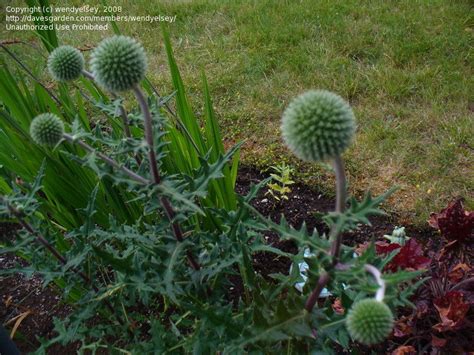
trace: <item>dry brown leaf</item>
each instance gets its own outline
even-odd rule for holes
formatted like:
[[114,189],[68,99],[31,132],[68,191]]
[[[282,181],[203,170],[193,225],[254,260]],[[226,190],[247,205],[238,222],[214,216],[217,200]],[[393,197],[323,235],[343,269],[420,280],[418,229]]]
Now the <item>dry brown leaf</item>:
[[11,295],[7,297],[4,301],[5,307],[7,307],[7,308],[12,304],[13,298]]
[[454,283],[456,283],[463,279],[463,277],[472,269],[467,264],[463,263],[459,263],[449,272],[448,276],[450,281]]
[[360,256],[361,255],[367,250],[370,245],[370,242],[363,242],[365,243],[358,244],[356,248],[354,250],[355,253]]
[[414,347],[412,346],[400,346],[392,352],[392,355],[416,355],[416,351]]
[[340,299],[338,298],[333,302],[332,306],[332,310],[333,309],[335,313],[342,315],[345,313],[345,310]]
[[15,323],[10,334],[10,337],[12,340],[17,330],[21,323],[28,315],[32,313],[32,312],[28,310],[28,311],[22,313],[15,317],[11,319],[6,323],[7,325],[11,323],[15,322]]
[[433,326],[433,329],[437,330],[438,332],[451,331],[455,330],[461,327],[465,316],[469,309],[469,304],[464,302],[464,296],[462,292],[456,291],[451,291],[446,293],[443,297],[438,298],[434,300],[434,304],[439,314],[441,322]]
[[397,337],[404,337],[408,335],[412,334],[413,330],[410,324],[409,326],[410,321],[411,323],[412,317],[409,317],[403,316],[395,322],[394,331],[394,336]]

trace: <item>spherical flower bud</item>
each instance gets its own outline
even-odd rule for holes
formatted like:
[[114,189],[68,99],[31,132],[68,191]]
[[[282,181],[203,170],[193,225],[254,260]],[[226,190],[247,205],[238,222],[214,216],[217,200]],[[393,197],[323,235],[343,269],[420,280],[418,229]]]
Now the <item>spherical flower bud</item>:
[[355,118],[352,109],[346,101],[336,94],[323,90],[311,90],[299,96],[292,100],[284,112],[281,125],[281,129],[284,141],[291,151],[299,158],[306,161],[321,161],[333,158],[341,154],[350,145],[356,130]]
[[103,40],[92,53],[91,62],[92,71],[96,81],[103,87],[112,92],[119,92],[129,90],[135,86],[144,78],[147,65],[146,56],[143,48],[140,43],[129,37],[123,36],[115,36]]
[[73,80],[79,77],[81,73],[84,68],[84,59],[82,53],[74,47],[67,45],[58,47],[51,52],[48,58],[47,66],[50,73],[55,80],[60,81],[68,81]]
[[60,118],[54,114],[48,113],[44,113],[35,117],[31,123],[30,128],[30,133],[33,139],[37,144],[42,145],[54,146],[60,141],[64,132],[64,125]]
[[394,321],[392,312],[386,304],[375,299],[365,299],[355,303],[348,313],[346,320],[346,326],[352,338],[360,343],[367,345],[372,345],[380,342],[386,338],[392,330]]

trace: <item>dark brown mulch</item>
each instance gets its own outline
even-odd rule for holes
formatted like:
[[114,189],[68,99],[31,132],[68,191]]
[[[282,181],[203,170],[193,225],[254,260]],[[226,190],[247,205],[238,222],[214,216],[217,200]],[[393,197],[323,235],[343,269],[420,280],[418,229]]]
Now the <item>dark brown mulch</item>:
[[[52,321],[53,317],[65,317],[70,311],[70,307],[60,302],[59,292],[53,287],[43,288],[41,280],[38,276],[28,279],[21,275],[16,274],[0,280],[1,284],[0,295],[0,322],[5,323],[24,312],[30,312],[21,323],[15,336],[15,340],[22,352],[29,352],[37,347],[36,337],[50,337],[53,328]],[[326,226],[318,216],[317,212],[324,213],[333,209],[333,201],[325,196],[315,188],[300,184],[294,184],[286,202],[278,202],[267,193],[266,189],[262,190],[253,202],[253,206],[264,215],[278,222],[282,214],[293,227],[300,227],[304,221],[310,231],[316,228],[321,233],[327,231]],[[371,220],[373,226],[363,226],[358,230],[344,235],[344,243],[351,245],[356,245],[372,239],[380,240],[384,234],[390,234],[397,223],[388,216],[378,216]],[[277,258],[272,254],[260,253],[253,260],[255,269],[265,277],[270,274],[280,272],[287,273],[290,266],[289,260],[281,257]],[[237,192],[243,195],[248,192],[251,184],[256,184],[268,175],[249,167],[242,167],[239,172],[237,187]],[[297,248],[292,242],[279,240],[276,234],[269,233],[266,237],[268,243],[282,250],[293,253],[297,253]],[[407,235],[414,237],[419,241],[426,243],[433,239],[434,232],[430,229],[420,230],[410,226],[406,226]],[[0,268],[8,269],[23,261],[13,255],[0,255]],[[0,238],[11,238],[15,229],[14,225],[0,225]],[[234,287],[231,297],[235,298],[243,293],[241,282],[233,279]],[[57,349],[49,353],[69,352]],[[11,329],[12,323],[7,326]]]
[[[291,192],[288,196],[288,200],[278,201],[269,194],[267,188],[262,189],[252,203],[259,212],[278,223],[283,214],[290,225],[296,228],[300,228],[304,222],[311,233],[315,227],[320,234],[328,232],[328,228],[318,215],[322,213],[326,213],[334,209],[334,201],[328,198],[315,188],[301,184],[293,184],[291,188]],[[362,225],[358,230],[350,232],[344,234],[344,241],[346,245],[354,246],[367,241],[381,239],[384,234],[391,234],[396,225],[395,221],[388,216],[375,216],[370,219],[372,226]],[[275,259],[274,255],[262,253],[256,261],[255,269],[263,275],[267,275],[272,273],[288,271],[290,265],[289,261],[282,258]],[[268,174],[262,173],[250,167],[244,167],[240,169],[236,189],[239,194],[244,195],[248,193],[251,185],[259,182],[268,177]],[[268,243],[284,251],[293,253],[297,252],[296,246],[290,241],[280,241],[276,234],[268,234],[267,239]],[[422,241],[428,241],[435,234],[433,230],[427,228],[422,230],[406,225],[406,234]]]

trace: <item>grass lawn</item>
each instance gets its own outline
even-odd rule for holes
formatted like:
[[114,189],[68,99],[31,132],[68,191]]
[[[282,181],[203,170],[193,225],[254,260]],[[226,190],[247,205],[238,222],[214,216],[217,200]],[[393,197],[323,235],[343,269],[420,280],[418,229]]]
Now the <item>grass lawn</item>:
[[[454,196],[466,197],[468,210],[473,208],[474,93],[472,40],[474,20],[469,0],[383,1],[327,0],[184,1],[114,1],[123,5],[123,15],[177,15],[177,21],[169,26],[177,59],[196,111],[202,111],[201,70],[206,72],[220,123],[229,144],[244,139],[243,162],[265,167],[285,161],[296,167],[300,178],[331,192],[332,186],[331,173],[320,167],[297,163],[281,143],[279,125],[282,112],[291,98],[307,89],[322,88],[334,91],[350,101],[355,111],[359,127],[355,144],[345,155],[352,191],[357,192],[370,188],[377,194],[395,184],[401,188],[386,207],[413,222],[424,222],[430,212],[443,208]],[[149,78],[164,92],[169,92],[170,82],[159,24],[135,23],[118,23],[123,32],[140,40],[148,52],[150,65]],[[61,42],[81,47],[92,46],[111,33],[91,32],[60,32]],[[12,38],[33,36],[29,33],[4,33],[1,37]],[[82,5],[84,1],[60,1],[61,5]],[[34,56],[34,54],[17,49],[17,54]]]

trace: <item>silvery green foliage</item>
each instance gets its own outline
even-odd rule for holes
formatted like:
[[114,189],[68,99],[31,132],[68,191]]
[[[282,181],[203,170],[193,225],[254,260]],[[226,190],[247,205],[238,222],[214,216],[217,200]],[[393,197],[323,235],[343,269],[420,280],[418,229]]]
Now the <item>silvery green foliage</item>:
[[140,43],[130,37],[122,36],[116,36],[104,39],[92,53],[91,62],[91,68],[97,82],[106,89],[112,92],[119,92],[129,90],[135,86],[144,78],[147,66],[146,56],[143,48]]
[[390,309],[386,304],[375,299],[365,299],[355,303],[348,313],[346,320],[346,324],[351,337],[355,340],[366,345],[372,345],[380,342],[386,338],[390,333],[393,327],[394,320],[393,315]]
[[[308,312],[304,306],[322,270],[329,269],[334,260],[328,252],[332,242],[315,229],[309,232],[304,224],[297,230],[287,223],[284,217],[277,223],[263,216],[250,205],[267,180],[251,187],[248,194],[239,198],[235,209],[227,209],[215,202],[210,193],[212,184],[222,183],[225,169],[228,169],[238,146],[211,158],[211,153],[199,156],[199,165],[194,170],[169,173],[162,162],[169,157],[169,130],[172,123],[160,114],[164,102],[153,96],[146,99],[151,102],[155,147],[162,178],[159,184],[140,183],[100,160],[101,151],[142,176],[149,176],[145,160],[148,150],[139,134],[125,139],[97,123],[94,132],[85,132],[78,120],[70,128],[72,136],[93,146],[94,150],[60,150],[58,156],[84,165],[85,173],[93,172],[99,177],[97,186],[76,206],[82,218],[74,227],[64,228],[41,209],[34,198],[42,188],[41,179],[46,171],[43,165],[36,180],[20,186],[12,181],[12,193],[0,199],[0,218],[12,219],[12,205],[22,212],[21,217],[32,229],[19,231],[18,236],[0,254],[7,252],[16,253],[29,261],[18,269],[0,270],[0,276],[8,272],[40,273],[45,282],[60,281],[66,302],[73,299],[76,307],[63,319],[55,319],[55,336],[43,340],[37,353],[44,353],[53,343],[75,344],[83,353],[113,349],[119,353],[333,353],[334,342],[347,349],[350,346],[345,316],[335,313],[327,302]],[[316,148],[309,148],[312,160],[339,154],[348,145],[355,129],[353,113],[345,102],[331,92],[310,92],[295,100],[285,113],[285,119],[296,120],[296,125],[285,130],[295,135],[301,128],[309,146],[316,140]],[[112,91],[130,90],[143,78],[147,62],[142,47],[132,39],[121,36],[104,40],[93,53],[92,67],[98,83]],[[363,266],[368,263],[382,270],[393,255],[377,256],[373,244],[358,258],[353,257],[354,249],[343,244],[339,261],[343,268],[334,270],[330,286],[333,296],[341,299],[345,308],[373,291],[373,282]],[[98,223],[98,197],[109,192],[101,184],[106,180],[126,188],[128,201],[137,203],[142,211],[134,218],[119,220],[111,212],[108,223]],[[373,198],[369,195],[360,203],[353,199],[344,213],[329,215],[328,224],[336,224],[343,233],[360,223],[368,223],[368,216],[382,213],[377,207],[388,194]],[[43,113],[34,120],[30,130],[34,140],[41,144],[57,144],[65,128],[58,116]],[[385,277],[388,287],[385,296],[391,307],[404,306],[414,289],[408,286],[400,292],[397,286],[420,274],[398,271]],[[294,266],[289,274],[277,267],[273,274],[259,273],[258,257],[263,255],[277,265],[280,259]],[[269,231],[296,245],[298,253],[283,252],[265,241]],[[55,246],[64,256],[63,263],[34,242],[35,237],[44,236],[50,246]],[[294,285],[302,281],[298,266],[303,260],[309,265],[307,284],[298,292]],[[99,103],[98,106],[107,116],[116,117],[119,102]],[[166,197],[177,213],[171,224],[166,216],[162,197]],[[388,325],[388,314],[369,318],[369,325]],[[367,336],[365,324],[358,339],[380,339],[380,328]],[[172,237],[176,222],[183,229],[183,240]],[[316,133],[326,142],[324,154],[313,152],[319,149]],[[188,255],[195,255],[200,267],[196,269],[189,266]],[[128,115],[138,130],[142,121],[138,114]],[[361,307],[355,304],[350,322],[362,320],[355,311]],[[242,285],[242,292],[234,292],[236,283]],[[87,273],[89,283],[79,273]],[[206,215],[206,224],[198,217]],[[47,173],[61,174],[53,169]]]
[[284,141],[292,152],[301,159],[307,161],[321,161],[329,159],[341,154],[350,145],[356,130],[355,117],[348,103],[339,96],[328,91],[322,90],[311,90],[299,96],[292,100],[287,108],[284,112],[281,125],[281,129]]
[[30,133],[33,139],[37,144],[42,145],[54,146],[60,141],[64,132],[64,125],[60,118],[54,114],[50,113],[45,113],[39,115],[35,117],[31,123],[30,128]]
[[68,81],[73,80],[79,77],[81,73],[84,68],[84,59],[82,53],[77,49],[73,47],[68,45],[64,45],[57,48],[49,54],[47,66],[50,73],[53,78],[58,81]]
[[[60,279],[66,285],[61,295],[75,297],[77,305],[66,318],[55,322],[56,337],[43,340],[42,352],[55,343],[71,344],[77,342],[82,350],[102,349],[105,345],[133,353],[163,353],[176,347],[178,353],[190,353],[199,348],[203,354],[220,352],[224,354],[259,353],[282,353],[290,341],[295,354],[316,351],[332,354],[333,341],[348,349],[349,339],[343,316],[333,312],[329,303],[312,312],[307,312],[303,306],[318,278],[319,271],[332,263],[329,253],[330,241],[316,231],[309,232],[304,225],[296,231],[282,217],[279,224],[267,219],[252,208],[250,202],[269,181],[264,179],[258,186],[251,186],[249,193],[241,198],[235,212],[216,206],[197,205],[198,198],[207,196],[209,185],[222,178],[222,170],[232,159],[236,147],[211,164],[208,156],[202,158],[200,168],[191,176],[177,174],[164,176],[160,185],[141,185],[110,169],[94,154],[79,153],[76,160],[99,176],[127,186],[131,199],[143,201],[143,215],[135,221],[120,222],[111,215],[108,226],[99,226],[96,219],[98,186],[92,190],[87,204],[78,206],[84,219],[80,226],[66,231],[40,216],[39,204],[29,202],[23,187],[4,199],[10,204],[24,207],[24,219],[52,244],[65,249],[66,265],[59,263],[45,250],[33,242],[31,234],[23,230],[10,246],[0,252],[15,252],[27,258],[31,264],[18,270],[27,273],[39,272],[47,283]],[[367,262],[381,269],[391,256],[377,256],[373,246],[358,258],[353,258],[353,248],[343,246],[340,261],[348,269],[336,271],[330,293],[346,302],[343,306],[349,309],[354,301],[373,291],[373,281],[363,268]],[[120,149],[121,138],[115,139],[103,128],[101,136],[76,132],[73,124],[72,133],[91,143],[114,151],[116,159],[131,165],[129,153],[144,155],[140,137],[129,149]],[[258,273],[254,261],[263,251],[273,260],[286,257],[294,267],[290,274],[280,272],[267,276]],[[398,272],[386,277],[392,280],[386,297],[392,307],[407,304],[410,292],[400,293],[395,285],[413,278],[418,273]],[[171,226],[164,216],[159,197],[166,195],[179,213],[176,220],[183,226],[186,239],[179,243],[172,237]],[[293,241],[300,252],[293,254],[276,249],[264,241],[269,230],[275,232],[281,239]],[[297,266],[304,259],[309,266],[307,285],[299,292],[294,287],[301,279]],[[218,226],[201,226],[195,222],[201,213],[209,214]],[[373,204],[365,204],[357,212],[360,219],[378,211]],[[186,257],[188,251],[196,255],[201,266],[200,270],[190,269]],[[93,280],[96,291],[84,282],[74,270],[87,271]],[[242,281],[245,292],[233,292],[235,276]],[[34,192],[40,189],[44,167],[36,182],[29,182]],[[347,215],[342,215],[341,230],[347,230],[351,226]],[[0,218],[8,218],[8,208],[0,203]],[[106,308],[105,301],[110,302],[116,314]],[[302,252],[308,248],[312,257],[305,257]],[[106,272],[108,278],[94,277]],[[74,156],[60,151],[65,158]]]

